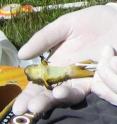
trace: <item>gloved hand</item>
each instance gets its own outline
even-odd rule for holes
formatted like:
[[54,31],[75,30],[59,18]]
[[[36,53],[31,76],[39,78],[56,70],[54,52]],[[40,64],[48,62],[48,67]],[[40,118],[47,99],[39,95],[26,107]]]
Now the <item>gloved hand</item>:
[[[67,65],[88,59],[91,59],[97,61],[99,60],[101,53],[105,45],[112,45],[117,51],[117,36],[116,38],[117,30],[117,10],[109,5],[104,5],[102,6],[96,6],[88,8],[78,11],[67,14],[60,17],[58,19],[46,26],[38,32],[33,35],[29,42],[24,45],[19,51],[18,55],[20,59],[29,59],[36,56],[41,54],[51,48],[55,48],[55,51],[49,60],[50,64],[58,66],[62,66]],[[44,112],[48,110],[54,106],[66,104],[74,104],[78,103],[83,100],[86,95],[90,92],[93,87],[91,87],[93,79],[91,78],[84,78],[82,79],[75,79],[69,80],[65,82],[61,85],[57,87],[52,91],[47,90],[41,86],[34,84],[30,82],[26,89],[18,96],[13,106],[13,112],[17,115],[24,113],[28,110],[35,113],[39,113]],[[100,95],[100,88],[99,88],[97,93],[97,90],[93,90],[99,95]],[[105,85],[105,81],[103,78],[102,83],[103,81]],[[96,83],[95,87],[98,85]],[[109,85],[107,87],[111,88]],[[103,98],[105,99],[105,95]]]
[[92,83],[91,87],[91,91],[95,93],[101,98],[109,102],[114,105],[117,105],[117,93],[116,95],[117,91],[117,59],[116,52],[114,48],[110,46],[106,47],[105,47],[101,56],[101,58],[97,66],[96,70]]

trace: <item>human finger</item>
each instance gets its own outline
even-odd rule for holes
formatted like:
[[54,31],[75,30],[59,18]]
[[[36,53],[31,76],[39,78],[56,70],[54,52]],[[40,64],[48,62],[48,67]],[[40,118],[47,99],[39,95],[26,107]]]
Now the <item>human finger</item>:
[[53,22],[49,24],[39,31],[33,35],[31,39],[19,50],[18,55],[20,59],[28,59],[36,56],[39,55],[53,47],[66,39],[69,32],[69,26],[65,20],[65,16],[61,16],[63,17],[60,17],[56,20]]
[[[74,79],[67,81],[62,85],[58,86],[53,89],[53,93],[52,91],[54,97],[58,100],[65,103],[70,104],[75,104],[81,102],[85,97],[90,90],[89,84],[87,84],[87,80],[85,80],[85,79],[81,81],[80,79]],[[86,87],[83,86],[85,83]]]
[[45,92],[42,94],[37,94],[37,96],[36,96],[30,100],[30,102],[28,104],[28,110],[32,112],[32,113],[36,113],[40,114],[44,112],[46,112],[51,109],[54,105],[55,100],[52,95],[46,95]]
[[117,105],[117,94],[110,89],[106,84],[106,83],[103,82],[103,81],[99,76],[97,72],[96,73],[93,80],[91,87],[91,92],[95,93],[96,95],[105,100],[114,105]]
[[112,47],[109,48],[108,46],[108,49],[105,49],[105,57],[106,55],[105,59],[104,56],[100,61],[97,68],[97,72],[105,84],[111,89],[115,92],[117,93],[117,82],[116,84],[117,80],[117,76],[115,72],[114,72],[110,66],[110,61],[111,59],[114,55],[114,51]]
[[91,91],[96,94],[101,98],[109,102],[114,105],[117,105],[117,99],[116,90],[117,92],[115,85],[116,85],[115,82],[117,78],[116,77],[116,76],[110,67],[109,68],[111,58],[114,56],[114,51],[112,47],[111,46],[107,46],[106,48],[105,46],[103,53],[102,51],[102,56],[100,60],[98,66],[97,64],[97,69],[95,73],[91,87]]
[[28,109],[28,104],[31,99],[36,95],[43,91],[43,88],[42,87],[32,83],[33,82],[29,82],[29,83],[25,90],[23,90],[21,94],[17,97],[13,105],[13,108],[12,109],[15,115],[20,115],[27,111]]

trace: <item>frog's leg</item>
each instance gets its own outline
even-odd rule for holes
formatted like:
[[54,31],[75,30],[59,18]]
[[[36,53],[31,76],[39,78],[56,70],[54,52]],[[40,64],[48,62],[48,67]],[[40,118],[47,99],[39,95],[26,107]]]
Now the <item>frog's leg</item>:
[[96,64],[98,62],[91,60],[93,59],[86,59],[88,60],[81,61],[78,63],[87,64],[93,64],[91,63],[95,64],[94,63]]
[[52,90],[53,89],[51,85],[48,84],[46,80],[43,80],[44,82],[45,87],[50,90]]
[[40,55],[42,65],[43,64],[44,65],[48,65],[48,61],[45,59],[43,55]]

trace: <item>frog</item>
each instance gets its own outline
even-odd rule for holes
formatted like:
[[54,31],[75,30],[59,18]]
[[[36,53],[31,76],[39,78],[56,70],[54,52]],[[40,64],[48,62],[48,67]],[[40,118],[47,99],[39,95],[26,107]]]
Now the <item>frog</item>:
[[65,66],[54,66],[50,64],[49,63],[47,60],[43,59],[43,58],[42,56],[41,61],[39,64],[32,64],[27,66],[24,70],[24,71],[26,75],[28,80],[31,81],[36,84],[40,85],[44,85],[47,89],[52,90],[53,88],[53,84],[61,84],[65,81],[70,80],[68,79],[84,78],[89,77],[93,77],[95,72],[93,69],[93,71],[86,68],[87,63],[88,65],[94,63],[96,63],[92,60],[86,60],[82,62],[79,62],[83,64],[79,65],[81,64],[72,64]]

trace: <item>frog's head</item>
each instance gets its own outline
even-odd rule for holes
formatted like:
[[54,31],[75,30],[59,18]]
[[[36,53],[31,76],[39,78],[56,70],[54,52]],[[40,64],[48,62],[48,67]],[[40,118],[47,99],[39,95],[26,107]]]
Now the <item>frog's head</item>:
[[42,60],[39,64],[35,65],[34,64],[32,65],[27,66],[24,71],[29,81],[34,81],[32,82],[37,83],[43,85],[44,84],[44,80],[46,76],[45,76],[47,72],[47,68],[48,64],[45,60]]
[[38,83],[40,82],[41,83],[40,79],[41,81],[42,79],[40,72],[40,67],[39,69],[38,65],[30,65],[26,67],[24,71],[29,81],[39,82]]

